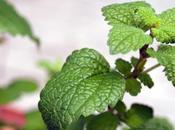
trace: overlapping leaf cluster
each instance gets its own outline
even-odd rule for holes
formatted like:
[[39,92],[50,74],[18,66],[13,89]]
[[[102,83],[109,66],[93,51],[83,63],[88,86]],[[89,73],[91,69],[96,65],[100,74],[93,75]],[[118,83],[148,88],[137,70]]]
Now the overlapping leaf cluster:
[[[174,43],[175,41],[175,8],[169,9],[165,11],[160,14],[156,14],[155,10],[147,3],[143,1],[139,1],[137,2],[133,2],[121,4],[114,4],[107,6],[102,9],[105,20],[107,20],[112,27],[112,28],[109,34],[109,38],[108,43],[110,50],[111,54],[123,53],[127,53],[132,50],[136,50],[140,49],[143,45],[147,44],[151,44],[154,38],[159,42],[164,43]],[[167,75],[169,80],[170,80],[174,83],[174,71],[175,73],[174,65],[172,57],[175,57],[175,53],[173,53],[173,49],[171,48],[175,48],[174,46],[164,46],[166,47],[162,47],[161,51],[155,52],[157,56],[154,58],[157,58],[161,65],[165,66],[166,75]],[[163,63],[159,60],[162,58],[164,59],[166,63],[162,64]],[[144,79],[142,74],[139,78],[143,81]],[[150,31],[150,35],[145,34],[148,31]],[[148,79],[149,77],[144,74],[144,77]],[[171,56],[169,57],[167,58],[166,54],[167,55]],[[152,56],[152,53],[149,55]],[[171,60],[169,60],[170,58],[171,57]]]
[[[61,71],[54,76],[47,84],[41,93],[41,99],[39,103],[39,108],[42,114],[42,116],[49,130],[82,130],[86,127],[87,130],[115,130],[122,123],[124,123],[132,129],[144,128],[153,117],[153,110],[149,106],[138,104],[132,104],[129,110],[122,101],[121,102],[125,92],[129,92],[132,96],[136,96],[141,91],[142,85],[152,88],[154,84],[144,65],[149,57],[157,58],[158,62],[165,67],[166,74],[168,78],[175,86],[175,57],[175,47],[168,45],[161,45],[157,51],[149,48],[149,46],[153,41],[155,39],[160,42],[165,43],[174,43],[175,39],[174,23],[175,21],[174,9],[167,10],[160,14],[156,14],[155,10],[151,6],[151,5],[143,1],[139,1],[137,2],[133,2],[121,4],[113,4],[105,7],[101,10],[106,19],[112,27],[109,36],[108,44],[110,49],[111,54],[116,54],[120,53],[124,54],[134,50],[140,50],[140,59],[132,57],[130,61],[126,61],[120,58],[115,61],[115,69],[111,69],[105,58],[98,52],[92,49],[85,48],[73,52],[67,59]],[[99,114],[94,115],[95,111]]]
[[[140,49],[143,45],[147,44],[151,44],[154,36],[159,42],[168,43],[173,43],[175,39],[175,23],[174,25],[175,17],[175,9],[170,9],[160,14],[156,14],[155,10],[147,3],[143,1],[138,1],[140,2],[133,2],[121,4],[115,4],[107,6],[102,9],[105,20],[109,21],[109,24],[113,26],[109,34],[109,38],[108,43],[110,50],[111,54],[123,53],[127,53],[132,50],[136,50]],[[150,29],[152,37],[144,33]]]

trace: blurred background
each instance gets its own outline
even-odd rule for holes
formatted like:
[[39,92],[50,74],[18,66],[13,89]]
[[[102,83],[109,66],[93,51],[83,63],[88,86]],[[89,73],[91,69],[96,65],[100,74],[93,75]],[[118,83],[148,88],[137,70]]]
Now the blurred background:
[[[138,56],[138,52],[132,52],[127,55],[118,55],[110,56],[107,44],[107,35],[110,28],[104,20],[104,18],[101,14],[101,8],[106,5],[118,2],[127,2],[127,0],[97,0],[93,1],[85,0],[9,0],[7,1],[13,5],[20,15],[24,16],[30,24],[34,33],[38,36],[41,42],[40,48],[38,48],[34,42],[27,37],[23,37],[19,35],[14,37],[9,34],[3,34],[1,40],[3,41],[0,45],[0,83],[1,89],[5,87],[6,88],[17,83],[23,84],[27,82],[31,86],[31,90],[19,90],[22,92],[12,100],[9,99],[5,101],[3,94],[7,95],[0,92],[0,98],[3,98],[4,100],[0,101],[0,115],[2,115],[2,111],[9,111],[22,117],[29,113],[29,115],[27,119],[36,114],[37,105],[39,100],[39,93],[51,75],[57,71],[59,71],[66,58],[73,50],[85,47],[92,48],[97,50],[106,57],[106,59],[110,62],[111,66],[114,66],[114,62],[117,57],[128,59],[132,56],[130,55]],[[162,72],[163,68],[160,67],[150,73],[156,85],[151,89],[144,87],[141,93],[136,97],[132,97],[128,94],[125,95],[124,100],[128,106],[134,102],[143,103],[153,107],[155,111],[155,115],[166,117],[175,124],[175,89]],[[160,12],[169,8],[175,7],[175,0],[145,0],[148,2],[159,12]],[[156,60],[151,60],[145,65],[148,67],[156,64]],[[31,128],[27,130],[41,130]],[[45,128],[39,127],[43,130]],[[23,119],[20,123],[24,122]]]

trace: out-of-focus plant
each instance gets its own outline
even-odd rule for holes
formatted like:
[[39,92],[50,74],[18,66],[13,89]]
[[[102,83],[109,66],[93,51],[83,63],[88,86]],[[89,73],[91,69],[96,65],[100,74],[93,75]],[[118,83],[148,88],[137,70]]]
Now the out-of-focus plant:
[[56,61],[52,61],[44,59],[42,61],[41,59],[38,63],[38,66],[44,70],[47,71],[48,75],[51,76],[55,74],[56,72],[60,71],[62,66],[62,62],[58,59],[54,60]]
[[46,128],[41,116],[40,112],[36,110],[29,112],[25,114],[26,119],[26,123],[23,128],[23,130],[46,130]]
[[[38,110],[34,110],[30,112],[25,113],[23,112],[19,112],[16,110],[12,108],[9,108],[7,105],[16,100],[22,95],[27,93],[31,93],[36,91],[38,87],[36,81],[28,79],[19,79],[12,81],[9,85],[1,87],[0,90],[0,120],[1,126],[0,124],[0,129],[6,129],[7,126],[16,129],[14,130],[21,128],[19,129],[26,130],[45,130],[46,128],[41,116],[40,112]],[[39,61],[38,65],[47,72],[49,77],[53,75],[61,69],[61,64],[60,60],[56,60],[55,62],[52,62],[48,60],[42,60],[40,61]]]
[[36,90],[38,86],[35,81],[26,79],[18,79],[20,80],[16,80],[11,83],[8,85],[6,86],[8,87],[1,87],[0,90],[0,104],[5,104],[10,103],[10,102],[15,100],[21,96],[22,94],[29,93],[36,91]]
[[38,38],[34,35],[30,26],[26,19],[19,14],[10,3],[5,0],[0,0],[0,33],[1,35],[5,33],[8,33],[14,36],[17,35],[26,36],[30,37],[38,46],[39,44],[40,43]]
[[26,121],[25,117],[24,112],[19,111],[15,109],[8,107],[10,106],[0,105],[0,130],[2,127],[9,126],[10,126],[14,128],[23,128],[26,122]]
[[122,130],[174,130],[174,129],[171,122],[167,119],[165,118],[160,117],[156,117],[150,120],[142,126],[139,128],[135,129],[133,128],[134,129],[125,128]]
[[[27,93],[31,93],[36,91],[38,87],[37,83],[33,80],[25,79],[18,79],[13,81],[8,85],[0,88],[0,124],[1,122],[0,128],[1,130],[1,127],[10,126],[16,129],[22,129],[23,127],[27,128],[26,125],[29,126],[31,125],[28,125],[28,121],[33,120],[31,119],[32,118],[28,119],[24,112],[20,111],[17,110],[8,106],[8,104],[9,104],[19,98],[20,98],[20,96]],[[34,129],[32,130],[36,130],[38,129]],[[42,120],[41,117],[40,119]],[[40,124],[42,125],[41,122]]]
[[[9,107],[8,104],[9,104],[17,99],[22,95],[27,93],[31,93],[37,90],[38,86],[36,82],[34,80],[24,79],[18,79],[6,86],[2,86],[0,89],[0,129],[5,130],[14,130],[18,129],[33,130],[44,130],[44,124],[42,123],[42,119],[37,111],[26,113],[20,111],[20,112],[14,108]],[[30,26],[27,20],[16,11],[15,9],[8,1],[4,0],[0,0],[0,43],[3,43],[5,39],[4,34],[9,34],[13,36],[19,35],[22,36],[27,36],[39,46],[40,42],[37,36],[34,35]],[[37,122],[31,122],[35,120]]]

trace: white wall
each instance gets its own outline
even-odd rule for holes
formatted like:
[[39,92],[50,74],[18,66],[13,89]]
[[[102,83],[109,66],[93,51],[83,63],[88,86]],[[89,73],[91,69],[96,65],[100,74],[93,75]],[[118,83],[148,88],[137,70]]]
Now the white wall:
[[[20,37],[12,38],[8,36],[6,43],[0,46],[0,84],[6,84],[11,80],[17,77],[32,77],[40,82],[41,86],[43,87],[46,80],[46,74],[35,65],[38,59],[45,58],[53,59],[58,58],[64,61],[67,56],[75,49],[86,47],[97,49],[100,52],[105,55],[113,67],[114,65],[114,60],[119,56],[110,56],[108,50],[106,43],[107,39],[107,35],[109,28],[101,15],[100,9],[105,5],[110,4],[116,2],[124,2],[127,0],[96,0],[92,1],[86,0],[10,0],[15,6],[31,23],[33,27],[34,32],[41,38],[42,43],[41,50],[38,51],[33,43],[29,39]],[[166,78],[162,72],[163,68],[159,68],[150,73],[155,81],[155,86],[151,89],[144,88],[141,94],[137,97],[133,97],[126,95],[124,99],[128,105],[135,101],[136,102],[144,102],[144,103],[154,107],[156,115],[160,115],[169,117],[175,124],[175,110],[174,112],[175,104],[175,88],[168,82]],[[39,99],[38,93],[30,95],[26,96],[11,105],[23,110],[28,110],[32,108],[37,107],[37,103]],[[149,2],[160,12],[161,11],[175,6],[175,0],[146,0]],[[147,66],[151,66],[151,65],[156,63],[155,59],[150,61]],[[128,59],[130,55],[118,55]],[[137,55],[137,53],[129,53],[132,54]]]

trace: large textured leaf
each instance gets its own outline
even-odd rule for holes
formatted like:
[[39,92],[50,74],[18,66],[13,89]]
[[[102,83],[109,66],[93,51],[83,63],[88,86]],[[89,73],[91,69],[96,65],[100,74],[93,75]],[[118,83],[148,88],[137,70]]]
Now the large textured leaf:
[[137,2],[133,2],[121,4],[115,4],[109,5],[103,8],[102,9],[103,15],[105,16],[105,20],[109,21],[109,24],[113,25],[120,24],[124,24],[133,26],[143,28],[144,30],[149,28],[149,27],[153,26],[159,22],[159,18],[155,15],[155,12],[149,4],[143,1],[139,1]]
[[110,112],[106,112],[104,113],[103,113],[99,115],[95,116],[88,122],[87,126],[87,130],[116,130],[117,127],[119,123],[119,120],[116,115],[112,115],[114,114]]
[[7,2],[6,0],[0,0],[0,32],[3,33],[10,33],[12,35],[16,35],[20,34],[18,35],[28,36],[35,42],[39,44],[39,41],[37,37],[33,34],[31,29],[29,25],[25,19],[17,13],[15,9],[8,3]]
[[112,28],[109,34],[108,44],[110,49],[111,54],[124,53],[126,53],[132,50],[136,51],[137,50],[146,44],[151,44],[152,42],[152,38],[148,35],[147,35],[140,29],[134,27],[123,25],[116,25],[116,26]]
[[87,116],[97,111],[103,112],[108,105],[116,106],[115,105],[118,101],[118,100],[122,98],[125,90],[125,81],[123,77],[119,73],[115,72],[111,72],[108,64],[104,57],[94,50],[85,48],[77,51],[74,51],[71,56],[69,56],[61,71],[57,74],[56,74],[54,78],[49,81],[46,86],[41,93],[41,99],[39,103],[39,108],[42,114],[43,118],[48,126],[48,129],[58,129],[65,130],[71,122],[77,120],[82,115]]
[[152,32],[153,36],[157,39],[157,41],[164,43],[175,43],[175,24],[166,24],[168,25],[164,25],[157,28],[152,28]]
[[125,120],[126,124],[132,128],[138,128],[144,124],[149,120],[152,118],[153,118],[153,112],[152,108],[149,107],[144,105],[138,104],[132,104],[131,108],[128,110],[125,116],[126,120],[126,122]]
[[149,54],[150,55],[158,60],[159,63],[165,67],[165,71],[168,78],[168,80],[172,81],[172,82],[175,87],[175,47],[173,46],[167,45],[163,45],[159,47],[158,51],[153,51],[155,50],[150,49],[147,51]]

